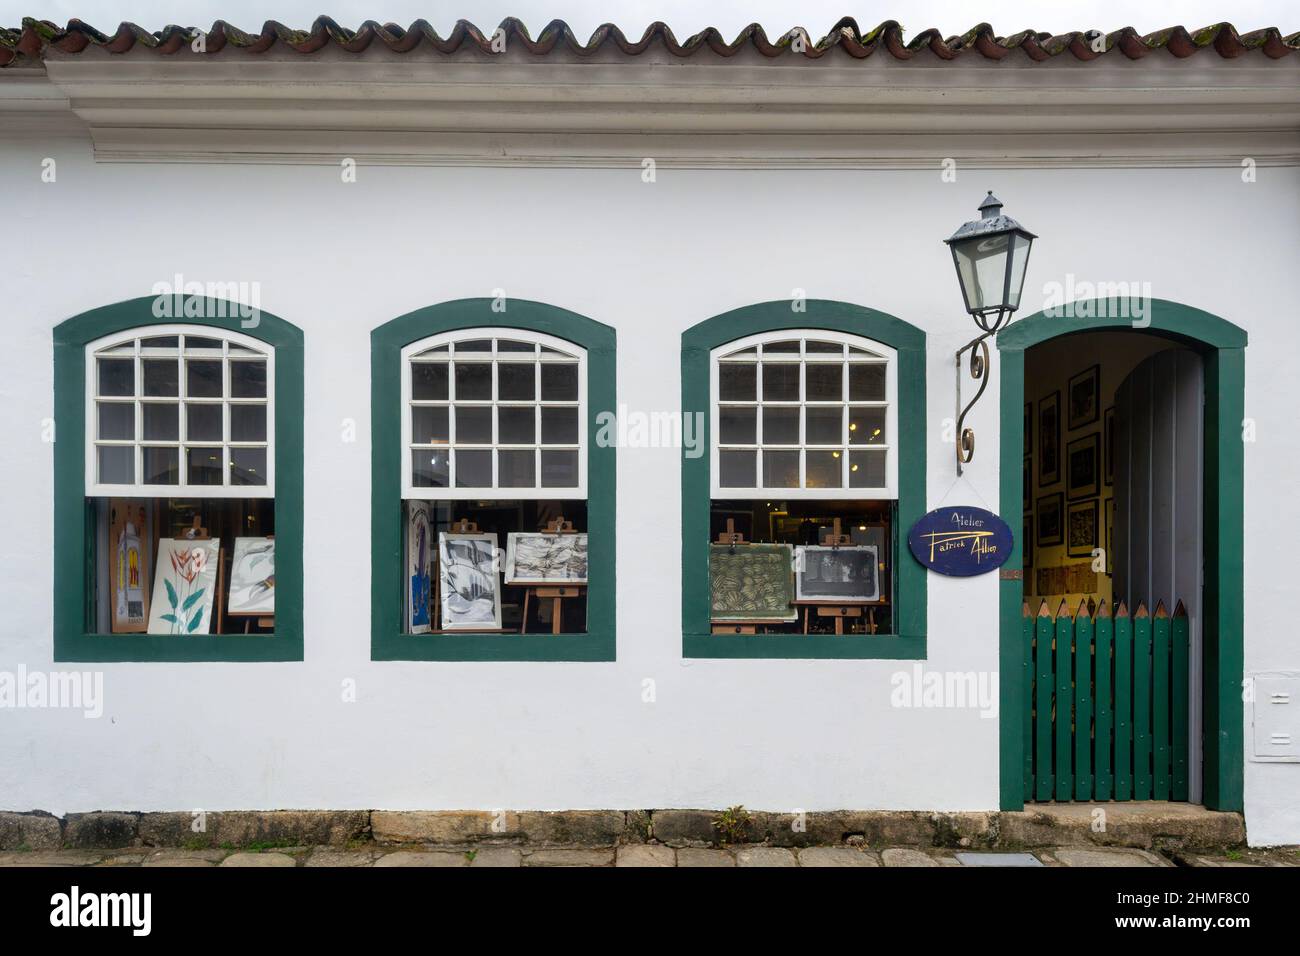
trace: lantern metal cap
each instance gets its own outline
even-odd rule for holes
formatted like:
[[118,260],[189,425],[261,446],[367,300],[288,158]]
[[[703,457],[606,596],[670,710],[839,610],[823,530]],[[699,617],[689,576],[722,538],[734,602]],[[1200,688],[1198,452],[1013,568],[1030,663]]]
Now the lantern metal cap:
[[1002,203],[990,191],[978,207],[981,213],[981,218],[964,223],[951,237],[944,241],[949,244],[957,241],[980,236],[1016,231],[1028,238],[1033,239],[1038,237],[1029,232],[1012,218],[1001,214]]

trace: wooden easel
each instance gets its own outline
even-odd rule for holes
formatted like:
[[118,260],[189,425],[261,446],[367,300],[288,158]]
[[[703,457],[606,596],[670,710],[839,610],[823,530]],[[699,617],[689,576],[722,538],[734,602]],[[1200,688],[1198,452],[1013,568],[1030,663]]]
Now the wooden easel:
[[[556,635],[561,633],[563,601],[584,595],[586,584],[565,584],[567,585],[526,586],[520,628],[520,634],[526,633],[530,599],[536,599],[539,603],[543,600],[551,600],[551,634]],[[553,534],[576,534],[573,524],[561,514],[546,524],[542,531]]]
[[[809,634],[809,608],[815,609],[816,616],[834,618],[835,636],[844,636],[845,619],[859,619],[863,617],[863,602],[847,602],[842,604],[830,605],[820,599],[816,601],[797,602],[803,607],[803,634]],[[835,548],[852,546],[851,536],[842,533],[841,519],[837,517],[833,519],[832,531],[821,538],[821,546]],[[875,633],[874,611],[873,609],[870,625],[871,632]]]
[[[768,620],[736,620],[718,621],[711,621],[711,634],[756,634],[757,626],[773,623]],[[719,533],[715,543],[728,546],[733,554],[738,546],[743,546],[747,544],[743,534],[736,531],[733,518],[727,518],[725,530]]]

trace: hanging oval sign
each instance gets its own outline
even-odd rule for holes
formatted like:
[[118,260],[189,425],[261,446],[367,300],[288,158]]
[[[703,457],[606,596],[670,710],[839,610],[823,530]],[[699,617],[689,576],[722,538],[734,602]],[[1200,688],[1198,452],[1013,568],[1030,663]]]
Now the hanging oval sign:
[[1013,536],[1010,528],[997,514],[971,505],[939,508],[924,515],[912,527],[908,536],[909,547],[916,559],[931,570],[950,576],[975,576],[995,570],[1009,559],[1013,546]]

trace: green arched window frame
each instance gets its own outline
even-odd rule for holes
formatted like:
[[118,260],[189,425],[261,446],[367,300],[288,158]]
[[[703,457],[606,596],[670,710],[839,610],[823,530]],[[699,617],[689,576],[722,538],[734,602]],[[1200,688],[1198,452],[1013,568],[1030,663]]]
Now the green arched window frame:
[[[371,660],[518,661],[614,661],[616,649],[615,592],[615,525],[616,449],[598,444],[599,413],[615,410],[616,338],[614,329],[567,310],[528,300],[477,298],[440,303],[403,315],[371,331],[372,511]],[[561,338],[586,350],[587,386],[586,430],[589,579],[587,594],[587,634],[502,634],[498,633],[402,634],[403,557],[401,548],[402,532],[402,350],[408,345],[437,334],[477,328],[520,329]]]
[[[258,311],[256,324],[246,328],[238,304],[199,296],[185,296],[185,316],[160,320],[153,311],[157,296],[147,296],[97,308],[64,321],[54,329],[54,388],[56,435],[54,454],[54,547],[53,658],[56,662],[301,661],[303,657],[303,333],[297,327],[265,311]],[[120,332],[157,325],[162,321],[209,327],[255,338],[274,348],[274,382],[276,569],[276,614],[273,634],[174,636],[139,634],[94,634],[93,598],[95,584],[94,525],[86,497],[86,346],[92,342]]]
[[[926,659],[927,582],[925,569],[906,552],[906,531],[926,510],[926,454],[925,333],[918,328],[886,313],[837,301],[806,300],[800,312],[789,299],[746,306],[709,319],[683,332],[681,362],[683,414],[701,413],[704,427],[703,454],[694,457],[682,452],[682,655],[689,658],[887,659]],[[897,354],[898,448],[895,574],[897,610],[895,635],[740,635],[711,633],[708,558],[710,515],[710,363],[712,350],[730,342],[766,332],[823,329],[864,337],[895,349]]]

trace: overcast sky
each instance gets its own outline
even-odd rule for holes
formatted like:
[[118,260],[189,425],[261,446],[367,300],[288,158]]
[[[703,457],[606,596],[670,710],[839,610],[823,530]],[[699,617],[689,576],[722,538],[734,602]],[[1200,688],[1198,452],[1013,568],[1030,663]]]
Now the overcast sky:
[[1028,28],[1053,33],[1092,29],[1107,31],[1130,25],[1144,33],[1180,23],[1190,30],[1229,19],[1242,32],[1273,25],[1287,34],[1300,30],[1300,5],[1294,0],[1160,0],[1154,3],[1113,0],[1049,2],[1042,0],[891,0],[885,3],[842,0],[491,0],[163,0],[0,0],[0,26],[18,26],[24,14],[61,23],[75,16],[111,34],[120,20],[131,20],[154,31],[169,23],[207,27],[218,18],[255,33],[265,19],[276,19],[296,28],[306,27],[318,14],[327,13],[343,25],[354,28],[365,19],[405,24],[422,17],[444,34],[461,17],[486,29],[510,14],[521,19],[534,35],[551,19],[564,19],[584,39],[599,23],[614,22],[630,35],[638,37],[648,23],[663,19],[680,39],[713,25],[729,38],[750,22],[759,22],[771,34],[783,33],[797,24],[819,37],[841,16],[853,16],[864,30],[890,18],[901,22],[909,36],[933,26],[946,35],[964,32],[981,20],[988,21],[1001,36]]

